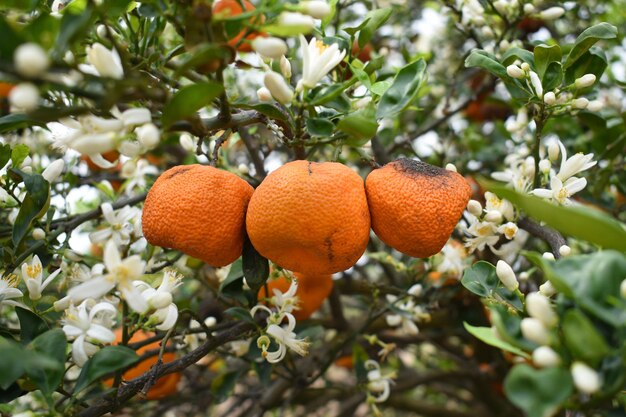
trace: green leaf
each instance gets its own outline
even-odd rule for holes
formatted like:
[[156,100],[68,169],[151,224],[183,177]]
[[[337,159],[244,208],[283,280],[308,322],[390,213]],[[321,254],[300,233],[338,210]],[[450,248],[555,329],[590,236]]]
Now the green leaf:
[[216,44],[200,44],[195,47],[188,56],[175,71],[176,78],[188,70],[197,68],[206,65],[214,65],[219,62],[220,67],[223,63],[227,64],[233,61],[235,57],[234,49]]
[[561,62],[550,62],[542,79],[542,85],[545,91],[553,90],[561,85],[563,78],[563,71]]
[[386,22],[389,18],[391,16],[392,10],[391,8],[380,8],[382,9],[372,10],[367,13],[364,18],[367,23],[361,27],[358,37],[358,44],[360,48],[361,48],[371,40],[376,30]]
[[[598,47],[594,46],[577,60],[576,63],[567,69],[565,78],[567,83],[573,83],[578,78],[586,74],[595,74],[598,81],[608,66],[606,55],[604,51]],[[577,91],[583,94],[593,88],[593,85]]]
[[8,144],[3,144],[1,145],[0,146],[0,169],[4,168],[8,162],[10,160],[12,151],[10,145]]
[[242,307],[232,307],[224,311],[224,315],[225,314],[243,321],[250,322],[254,322],[254,320],[250,314],[249,310]]
[[23,162],[29,155],[30,150],[29,147],[23,144],[18,144],[13,147],[11,154],[11,159],[13,168],[19,168]]
[[502,185],[491,182],[484,182],[485,187],[499,196],[508,200],[531,217],[537,220],[542,221],[564,234],[594,243],[604,248],[615,249],[626,252],[626,230],[622,224],[611,217],[597,210],[585,207],[558,206],[537,197],[526,194],[521,194]]
[[610,24],[603,22],[587,29],[580,34],[576,40],[574,46],[571,50],[567,58],[564,66],[566,69],[573,65],[577,60],[597,42],[602,39],[616,39],[618,31],[616,27]]
[[205,106],[209,104],[221,94],[224,90],[222,85],[214,82],[197,83],[181,88],[166,105],[163,111],[162,120],[164,127],[169,127],[175,122],[190,116]]
[[565,343],[568,348],[575,359],[579,359],[594,367],[598,366],[604,357],[609,353],[610,349],[602,335],[598,331],[594,325],[584,313],[576,309],[571,309],[566,312],[563,318],[562,327]]
[[382,96],[379,103],[376,115],[377,118],[388,117],[396,114],[402,111],[410,105],[417,97],[420,89],[425,80],[426,63],[422,58],[407,65],[400,70],[395,77],[392,84]]
[[313,29],[310,25],[298,25],[300,26],[292,25],[269,24],[261,28],[261,31],[269,33],[279,37],[292,37],[301,34],[305,35],[311,33]]
[[378,124],[376,120],[376,111],[373,104],[347,115],[339,121],[337,128],[350,136],[350,138],[345,142],[350,146],[358,147],[363,145],[375,135],[378,129]]
[[48,331],[49,327],[42,317],[24,308],[17,306],[15,309],[17,315],[20,323],[20,328],[21,344],[27,344],[32,341],[40,335]]
[[56,38],[54,54],[58,59],[62,58],[72,43],[80,39],[84,39],[84,34],[92,25],[95,20],[93,16],[93,8],[90,6],[84,7],[84,10],[73,10],[71,6],[67,5],[64,9],[63,17],[61,19],[61,26],[58,37]]
[[50,199],[50,187],[48,181],[38,174],[30,175],[24,174],[24,181],[27,193],[24,198],[13,227],[12,239],[15,247],[17,247],[27,233],[34,220],[42,216],[48,208]]
[[[244,242],[242,256],[242,264],[243,274],[249,287],[250,287],[255,295],[256,295],[258,291],[265,283],[269,275],[269,261],[258,253],[248,238]],[[256,302],[256,297],[253,298]]]
[[[0,42],[0,59],[6,62],[12,62],[14,50],[24,41],[21,38],[7,22],[4,17],[5,16],[0,14],[0,32],[2,35],[2,42]],[[31,10],[30,6],[27,10]]]
[[92,383],[97,380],[116,371],[123,369],[135,363],[139,358],[135,351],[125,346],[106,346],[99,351],[90,359],[84,365],[75,385],[74,394],[79,392]]
[[26,370],[32,371],[38,369],[62,371],[64,362],[60,363],[59,362],[39,353],[34,352],[16,343],[0,337],[0,356],[3,360],[0,360],[0,389],[6,390],[19,378],[23,375]]
[[66,352],[67,342],[63,330],[59,329],[52,329],[40,335],[31,342],[29,348],[39,355],[43,355],[58,363],[58,369],[42,369],[38,368],[32,369],[26,369],[26,373],[41,391],[47,396],[56,390],[63,378],[66,359]]
[[250,104],[246,103],[235,102],[232,106],[242,109],[248,109],[255,110],[274,120],[279,120],[291,123],[291,122],[287,114],[286,114],[274,105],[267,103]]
[[519,59],[520,60],[527,63],[534,68],[535,64],[535,59],[534,54],[527,50],[518,47],[514,47],[507,50],[502,57],[501,61],[503,65],[507,66]]
[[467,331],[475,337],[487,344],[525,358],[530,358],[530,355],[515,346],[496,337],[491,327],[476,327],[464,322],[464,326]]
[[560,63],[562,56],[561,49],[559,45],[550,45],[550,46],[542,44],[535,47],[534,50],[534,58],[536,71],[539,77],[543,79],[543,77],[550,63],[555,62]]
[[499,62],[495,56],[486,52],[482,50],[475,50],[465,59],[465,65],[467,68],[476,67],[481,68],[486,70],[490,73],[500,78],[506,79],[509,78],[505,67]]
[[374,94],[381,96],[385,93],[392,84],[393,83],[389,80],[383,80],[385,81],[380,81],[375,83],[371,86],[370,91]]
[[563,402],[570,396],[573,390],[572,380],[570,374],[567,370],[560,368],[549,368],[541,370],[537,370],[525,364],[515,366],[505,378],[504,389],[508,399],[519,408],[524,411],[527,417],[543,417],[554,414],[560,407]]
[[233,390],[235,386],[237,381],[242,375],[243,371],[230,371],[221,374],[216,377],[211,383],[211,391],[215,397],[217,403],[222,402],[227,399]]
[[463,286],[473,293],[481,297],[487,297],[491,296],[492,291],[498,286],[499,280],[496,274],[496,270],[495,266],[485,261],[478,261],[469,268],[465,270],[461,282]]
[[307,130],[312,137],[327,137],[333,134],[335,126],[330,120],[322,118],[312,118],[307,118],[306,122]]
[[555,262],[549,262],[536,253],[530,253],[524,254],[528,259],[541,268],[546,276],[560,293],[573,300],[587,313],[615,327],[619,327],[626,323],[626,308],[616,300],[620,300],[620,285],[626,275],[626,255],[611,250],[585,255],[578,255],[565,257]]

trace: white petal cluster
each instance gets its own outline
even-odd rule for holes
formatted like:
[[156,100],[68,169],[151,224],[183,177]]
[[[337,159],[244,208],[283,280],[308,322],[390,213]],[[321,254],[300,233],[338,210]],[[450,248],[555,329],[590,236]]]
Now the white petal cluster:
[[182,277],[173,270],[167,268],[164,272],[161,284],[156,289],[152,287],[144,281],[134,281],[133,285],[138,288],[142,296],[147,302],[149,307],[149,311],[152,311],[148,323],[156,323],[156,329],[166,331],[172,328],[176,324],[178,317],[178,307],[173,301],[173,291],[182,283]]
[[21,304],[13,299],[24,297],[22,291],[17,288],[19,281],[19,277],[14,274],[7,276],[3,276],[4,271],[0,271],[0,306],[7,305],[16,306]]
[[92,243],[97,244],[105,242],[112,239],[119,248],[129,244],[135,229],[134,224],[140,222],[141,210],[135,207],[130,206],[126,206],[114,211],[111,203],[103,203],[101,206],[105,227],[100,228],[88,235]]
[[367,376],[368,382],[367,387],[369,399],[376,403],[381,403],[387,400],[390,394],[390,387],[393,382],[394,374],[383,375],[379,363],[371,359],[364,362],[365,369],[368,371]]
[[61,271],[61,269],[57,269],[44,280],[43,279],[43,266],[38,256],[34,255],[30,263],[24,263],[21,267],[22,278],[28,288],[29,294],[29,298],[34,301],[38,300],[42,297],[42,292]]
[[326,45],[320,40],[313,38],[309,43],[301,34],[300,39],[303,67],[303,75],[300,82],[303,87],[310,88],[314,88],[320,81],[324,77],[343,60],[346,54],[346,50],[339,50],[338,44]]
[[430,318],[423,307],[416,303],[415,297],[420,296],[423,287],[419,284],[415,284],[407,290],[407,294],[411,296],[401,299],[394,295],[387,295],[386,297],[388,302],[394,306],[394,314],[389,314],[385,317],[387,325],[391,327],[397,327],[403,334],[412,335],[418,335],[419,329],[415,323]]

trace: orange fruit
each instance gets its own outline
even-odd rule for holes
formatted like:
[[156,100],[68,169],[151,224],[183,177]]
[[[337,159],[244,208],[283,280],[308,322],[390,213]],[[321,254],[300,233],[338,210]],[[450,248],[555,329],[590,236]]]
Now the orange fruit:
[[253,245],[260,254],[286,269],[309,274],[330,274],[350,268],[365,251],[369,239],[370,217],[362,178],[345,165],[332,162],[319,163],[299,160],[287,163],[267,176],[253,194],[246,217],[247,231]]
[[403,158],[392,162],[371,172],[366,179],[366,193],[372,221],[372,227],[377,236],[386,244],[407,255],[414,257],[425,258],[433,255],[440,251],[447,241],[468,203],[471,193],[471,188],[465,179],[456,172],[450,171],[418,161]]
[[340,357],[333,363],[337,366],[345,368],[350,370],[354,368],[354,364],[353,357],[352,355],[345,355]]
[[[120,163],[113,167],[106,169],[101,167],[97,165],[86,155],[82,155],[81,160],[85,161],[90,170],[97,172],[101,171],[110,172],[120,172],[122,164]],[[113,162],[119,159],[120,155],[118,151],[114,150],[106,152],[102,154],[102,157],[109,162]]]
[[[181,377],[181,372],[176,372],[160,377],[150,389],[145,397],[149,400],[161,399],[173,394],[177,391],[177,385]],[[158,354],[146,359],[127,371],[122,376],[123,380],[128,381],[138,377],[149,371],[152,366],[158,361]],[[129,343],[136,343],[154,336],[154,333],[138,331],[130,338]],[[160,349],[160,342],[156,341],[138,349],[136,353],[140,356],[147,352]],[[176,358],[175,352],[165,352],[162,357],[163,363],[173,362]],[[116,336],[116,345],[122,342],[122,329],[118,328],[115,332]],[[110,387],[113,385],[113,379],[108,379],[103,382]]]
[[[213,4],[213,15],[235,16],[243,13],[243,9],[239,0],[219,0]],[[248,42],[241,42],[248,30],[245,29],[241,31],[234,37],[228,40],[228,44],[234,48],[236,47],[240,52],[248,52],[252,51],[251,44]],[[243,4],[247,13],[255,10],[254,5],[247,0],[243,0]],[[255,32],[248,34],[245,39],[249,42],[258,36],[265,36],[265,34]],[[248,21],[252,25],[260,23],[263,23],[264,19],[252,16]]]
[[152,245],[176,249],[188,255],[202,260],[211,266],[218,267],[230,264],[241,255],[245,236],[244,220],[247,206],[254,190],[247,182],[233,174],[213,167],[196,164],[177,166],[166,171],[159,177],[150,190],[145,201],[142,218],[142,229],[145,237]]
[[14,84],[7,83],[3,82],[0,82],[0,98],[4,98],[8,97],[11,91],[15,86]]
[[[324,301],[331,293],[333,286],[332,276],[328,274],[310,275],[293,272],[298,282],[298,288],[296,292],[299,302],[298,309],[294,310],[293,314],[296,320],[306,320],[321,307]],[[266,285],[269,293],[268,296],[263,286],[259,291],[258,296],[259,300],[272,297],[274,294],[273,290],[278,288],[283,294],[287,292],[291,285],[291,281],[281,274],[278,278],[268,280]]]

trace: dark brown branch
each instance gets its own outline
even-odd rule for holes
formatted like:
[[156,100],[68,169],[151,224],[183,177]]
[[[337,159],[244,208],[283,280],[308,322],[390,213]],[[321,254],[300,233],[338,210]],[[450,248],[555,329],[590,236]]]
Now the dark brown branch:
[[547,226],[542,226],[529,218],[521,218],[517,223],[519,227],[527,231],[531,234],[545,241],[550,245],[552,253],[557,259],[561,257],[559,250],[561,246],[565,245],[566,241],[562,235],[557,231]]

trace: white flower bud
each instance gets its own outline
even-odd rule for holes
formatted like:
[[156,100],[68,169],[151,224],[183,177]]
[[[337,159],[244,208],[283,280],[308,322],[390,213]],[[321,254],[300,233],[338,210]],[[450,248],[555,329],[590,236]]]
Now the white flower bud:
[[545,345],[549,344],[550,340],[550,335],[548,331],[541,321],[534,318],[525,318],[521,320],[520,327],[522,334],[524,338],[539,345]]
[[58,159],[51,163],[46,168],[42,173],[42,175],[49,183],[53,183],[61,174],[64,168],[65,164],[62,159]]
[[446,170],[454,172],[457,172],[457,169],[455,165],[451,163],[447,163],[445,168]]
[[571,253],[571,249],[570,247],[566,245],[562,245],[559,249],[559,254],[564,257],[569,255]]
[[502,40],[499,45],[501,52],[503,52],[507,51],[510,47],[511,46],[509,41],[505,40]]
[[293,98],[293,91],[282,76],[277,73],[272,71],[268,71],[265,75],[264,80],[265,87],[269,90],[271,94],[276,100],[282,104],[287,104],[291,102]]
[[356,109],[362,109],[366,107],[372,101],[372,97],[370,96],[366,96],[356,101],[355,106]]
[[99,43],[94,43],[92,46],[87,48],[87,59],[90,64],[94,66],[100,76],[113,78],[116,79],[122,79],[124,75],[123,69],[118,55],[105,47]]
[[620,294],[622,298],[626,299],[626,279],[625,279],[621,282],[620,287]]
[[23,76],[31,78],[37,77],[43,74],[48,69],[50,62],[47,53],[41,46],[35,43],[25,43],[16,48],[14,55],[14,64],[17,71]]
[[57,300],[59,301],[54,302],[53,306],[55,311],[60,312],[65,310],[70,307],[71,302],[71,298],[68,296],[62,297],[64,298]]
[[262,102],[270,102],[274,99],[273,98],[270,91],[265,87],[262,87],[257,90],[257,95],[258,99]]
[[386,318],[386,322],[388,326],[393,327],[399,326],[402,322],[402,318],[400,315],[394,314],[392,315],[388,315],[384,318]]
[[547,9],[540,12],[539,17],[544,20],[554,20],[560,18],[565,12],[565,10],[561,7],[552,7]]
[[528,63],[524,62],[520,65],[520,66],[523,71],[528,72],[530,69],[530,65]]
[[502,260],[498,260],[496,267],[496,273],[498,277],[503,284],[508,290],[513,291],[517,290],[519,286],[519,282],[518,282],[514,272],[509,264]]
[[325,1],[305,1],[300,3],[303,13],[304,13],[317,19],[323,19],[328,16],[331,12],[331,8],[329,4]]
[[155,309],[159,309],[167,307],[171,304],[173,299],[171,294],[167,292],[156,292],[150,299],[150,305]]
[[547,297],[550,297],[556,293],[556,289],[553,285],[551,281],[546,281],[546,282],[542,284],[539,288],[539,292],[543,295]]
[[133,176],[136,170],[137,166],[136,162],[133,160],[127,160],[123,165],[121,169],[121,173],[122,177],[127,178],[129,178]]
[[280,58],[280,68],[281,72],[286,80],[290,80],[292,75],[291,63],[290,62],[284,55]]
[[102,24],[101,24],[97,26],[96,31],[97,36],[102,39],[106,39],[108,35],[108,32],[106,26]]
[[523,5],[523,10],[525,14],[531,14],[535,12],[535,10],[536,10],[534,5],[530,3],[527,3]]
[[35,109],[38,107],[40,96],[39,91],[35,85],[31,83],[20,83],[12,89],[9,95],[9,103],[18,110],[27,112]]
[[542,173],[547,174],[550,172],[551,167],[551,163],[549,160],[543,159],[539,161],[539,168]]
[[585,88],[591,86],[595,83],[597,77],[593,74],[586,74],[581,77],[575,80],[575,84],[576,88],[580,89]]
[[293,12],[284,12],[279,15],[277,24],[286,28],[291,28],[296,29],[302,33],[307,33],[313,30],[315,26],[315,21],[313,17],[299,13]]
[[543,99],[545,104],[550,105],[552,105],[556,103],[556,96],[554,92],[551,91],[545,94]]
[[407,292],[408,292],[408,294],[413,296],[418,297],[422,294],[423,290],[423,286],[420,284],[415,284],[409,288]]
[[528,280],[530,276],[530,274],[526,271],[524,271],[519,274],[519,281],[523,281],[524,282]]
[[256,37],[252,42],[252,48],[258,53],[265,58],[272,59],[278,59],[286,54],[288,49],[285,41],[279,38],[273,37]]
[[589,102],[590,101],[586,98],[583,97],[573,100],[572,105],[573,108],[578,109],[584,109],[588,106]]
[[560,356],[551,348],[548,346],[542,346],[535,349],[532,354],[532,359],[534,364],[541,368],[558,366],[561,362]]
[[554,261],[555,259],[555,257],[553,253],[549,252],[544,252],[542,255],[543,258],[547,260]]
[[243,175],[247,175],[249,172],[249,167],[245,164],[239,164],[237,168],[239,172]]
[[537,292],[533,292],[526,296],[526,309],[529,315],[530,316],[540,321],[548,327],[552,327],[556,325],[558,321],[558,317],[552,308],[550,301],[546,296]]
[[491,210],[486,213],[486,214],[484,218],[485,221],[493,223],[500,223],[503,219],[502,215],[503,214],[496,210]]
[[521,68],[516,65],[512,64],[512,65],[507,66],[506,70],[508,75],[513,78],[520,79],[518,78],[523,78],[525,75],[525,73],[522,68]]
[[125,127],[143,125],[152,121],[152,117],[149,109],[140,107],[141,108],[130,108],[126,110],[122,113],[120,117]]
[[590,101],[586,109],[592,112],[597,112],[603,109],[604,108],[604,104],[602,101],[598,100],[594,100]]
[[118,151],[123,155],[132,158],[139,156],[142,152],[142,147],[140,143],[133,141],[125,140],[120,143],[117,147]]
[[22,171],[28,174],[32,174],[33,171],[31,166],[26,166],[22,168]]
[[509,3],[505,0],[496,0],[493,4],[494,8],[501,14],[506,14],[508,10]]
[[533,71],[530,71],[529,73],[531,84],[534,90],[537,97],[542,98],[543,96],[543,87],[540,79],[539,78],[538,74]]
[[99,154],[115,149],[117,136],[114,132],[105,132],[103,133],[99,133],[84,135],[71,143],[70,147],[81,153],[86,155]]
[[492,29],[488,26],[482,26],[481,31],[482,35],[487,38],[492,38],[494,37],[494,33]]
[[38,241],[45,239],[46,235],[44,230],[40,228],[35,228],[32,233],[33,240],[34,239]]
[[602,382],[599,374],[592,368],[581,362],[574,362],[571,367],[571,372],[574,384],[578,390],[586,394],[592,394],[598,391],[602,387]]
[[557,142],[555,141],[554,141],[549,144],[548,149],[548,154],[549,158],[552,162],[556,161],[559,157],[560,151],[560,149]]
[[136,130],[137,138],[139,142],[144,148],[148,150],[153,149],[159,144],[160,140],[160,132],[158,128],[152,123],[147,123]]
[[182,133],[179,138],[179,142],[182,148],[188,152],[195,152],[196,148],[196,144],[194,140],[191,135],[187,133]]
[[483,208],[482,207],[481,203],[476,200],[471,199],[468,203],[467,208],[468,212],[477,217],[481,216]]

